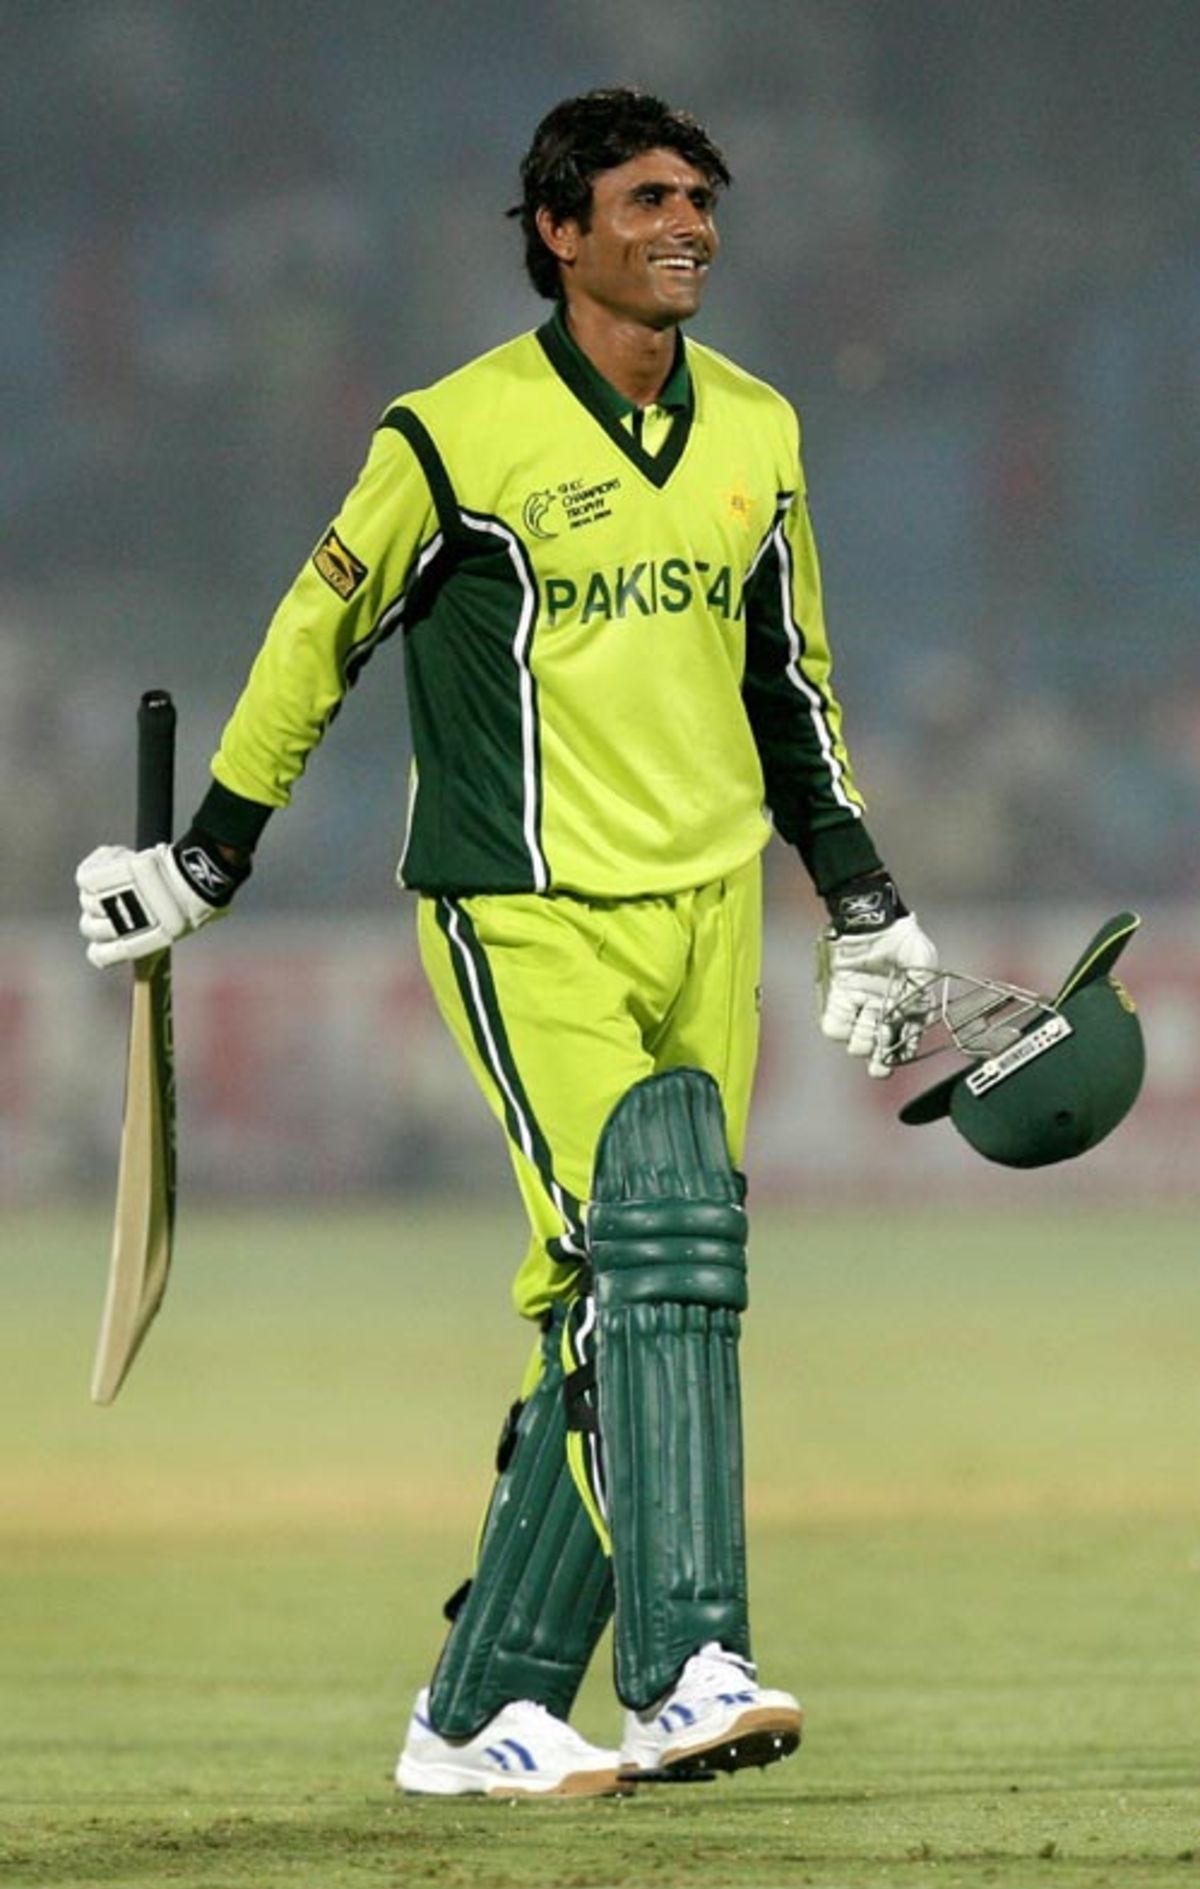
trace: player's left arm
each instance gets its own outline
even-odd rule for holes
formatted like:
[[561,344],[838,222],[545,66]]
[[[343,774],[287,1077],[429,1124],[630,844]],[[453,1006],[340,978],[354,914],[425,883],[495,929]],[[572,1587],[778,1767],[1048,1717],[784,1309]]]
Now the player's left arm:
[[870,1074],[884,1077],[919,1041],[919,1008],[916,1028],[884,1022],[895,978],[936,967],[937,951],[903,901],[870,836],[844,738],[840,705],[834,691],[819,565],[797,449],[786,490],[780,492],[773,527],[759,549],[745,593],[746,645],[743,697],[763,769],[767,802],[778,831],[797,849],[830,914],[819,955],[822,1030],[854,1055],[867,1057]]
[[842,711],[832,685],[832,666],[824,615],[819,567],[806,499],[797,468],[794,487],[779,494],[772,528],[759,549],[745,591],[746,645],[743,698],[763,769],[767,802],[780,835],[798,850],[819,892],[824,896],[840,882],[881,870],[882,864],[864,821],[865,804],[855,781],[842,730]]

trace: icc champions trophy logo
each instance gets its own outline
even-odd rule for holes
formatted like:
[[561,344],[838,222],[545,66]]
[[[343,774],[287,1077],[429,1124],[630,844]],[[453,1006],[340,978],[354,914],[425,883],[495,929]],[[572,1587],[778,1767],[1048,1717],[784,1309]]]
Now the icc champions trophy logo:
[[522,512],[523,523],[530,536],[543,540],[551,539],[558,535],[556,530],[547,525],[547,520],[558,499],[558,494],[550,489],[535,491],[525,500]]

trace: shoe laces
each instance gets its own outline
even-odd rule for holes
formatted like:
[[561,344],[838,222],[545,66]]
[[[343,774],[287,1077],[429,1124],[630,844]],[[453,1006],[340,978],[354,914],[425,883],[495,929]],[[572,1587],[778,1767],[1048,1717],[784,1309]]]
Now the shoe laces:
[[756,1685],[757,1671],[752,1662],[730,1651],[715,1641],[704,1644],[688,1661],[680,1680],[678,1690],[705,1696],[718,1695],[724,1691],[741,1689],[747,1684]]
[[528,1700],[511,1701],[504,1711],[509,1716],[508,1723],[515,1729],[525,1729],[530,1736],[549,1731],[576,1750],[585,1748],[586,1742],[570,1723],[557,1717],[541,1702]]

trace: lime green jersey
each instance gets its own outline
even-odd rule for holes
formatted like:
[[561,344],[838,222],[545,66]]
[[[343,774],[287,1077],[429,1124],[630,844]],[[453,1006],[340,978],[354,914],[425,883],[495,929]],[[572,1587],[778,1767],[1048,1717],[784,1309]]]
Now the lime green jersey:
[[843,744],[803,484],[797,418],[784,398],[710,349],[678,338],[675,369],[648,419],[636,412],[595,372],[558,316],[386,411],[357,484],[277,612],[212,765],[220,791],[206,824],[239,839],[230,806],[249,801],[258,813],[285,804],[310,752],[373,651],[393,634],[403,639],[413,758],[401,882],[427,892],[573,892],[606,899],[674,892],[730,873],[761,849],[774,823],[799,848],[820,888],[877,866]]

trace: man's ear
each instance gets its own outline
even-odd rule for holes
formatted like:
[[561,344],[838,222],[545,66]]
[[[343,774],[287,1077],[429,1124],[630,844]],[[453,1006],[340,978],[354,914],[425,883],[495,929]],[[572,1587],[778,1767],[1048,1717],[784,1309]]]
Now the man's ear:
[[575,218],[568,218],[558,221],[547,207],[541,206],[535,213],[535,223],[539,234],[546,247],[559,263],[569,265],[575,261],[578,251],[579,226]]

